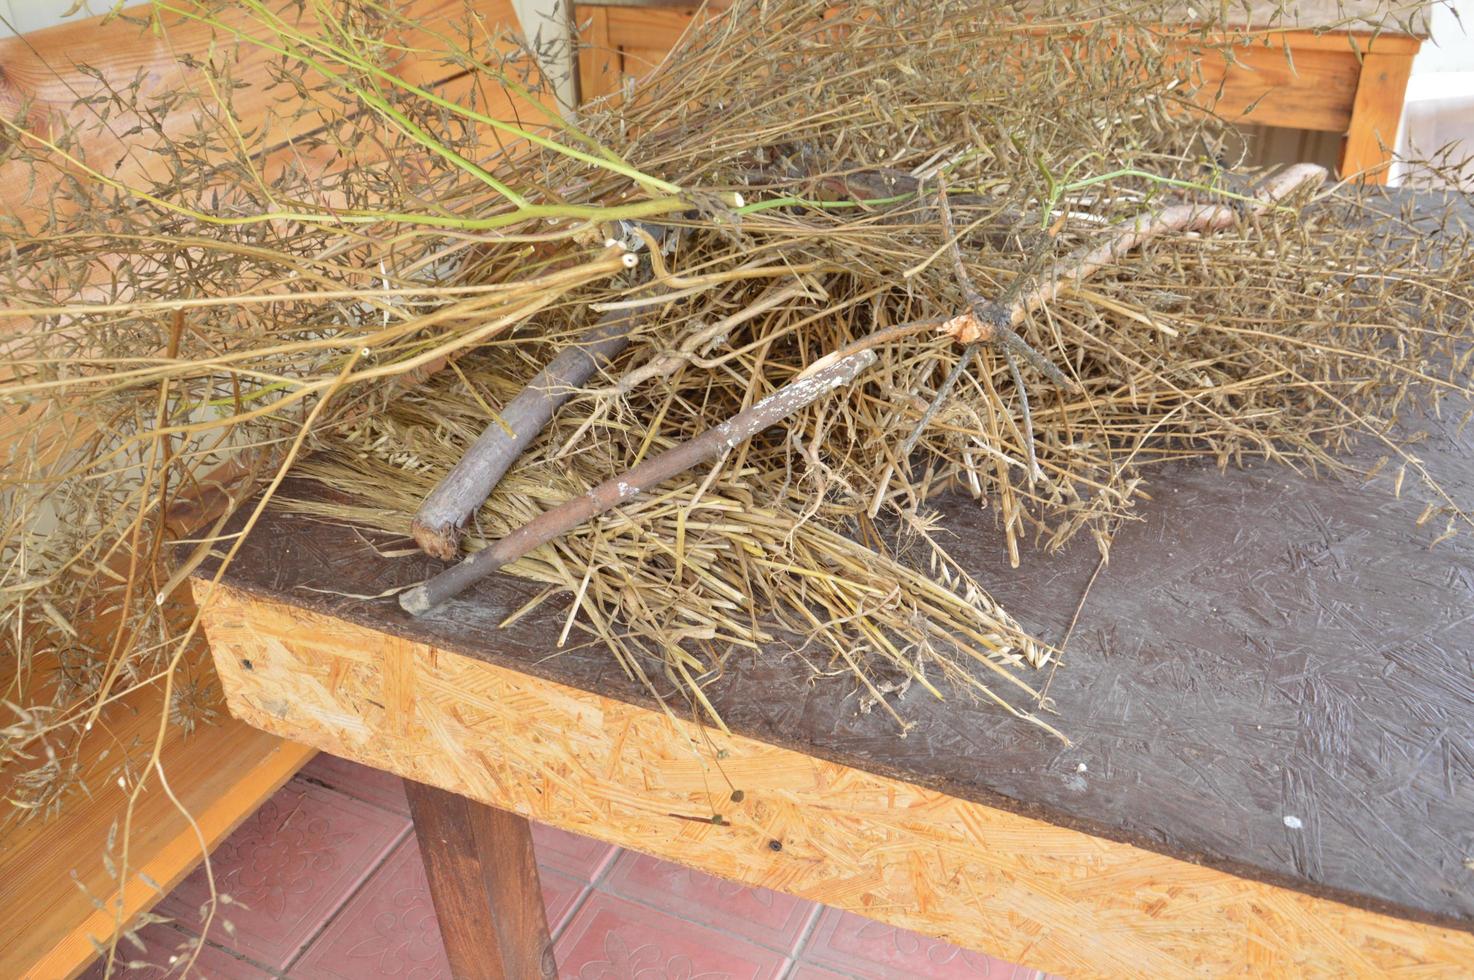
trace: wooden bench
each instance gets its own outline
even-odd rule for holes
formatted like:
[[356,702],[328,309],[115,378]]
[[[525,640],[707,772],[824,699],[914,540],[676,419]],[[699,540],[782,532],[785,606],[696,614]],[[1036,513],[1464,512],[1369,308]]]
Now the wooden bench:
[[[1142,521],[1124,529],[1090,593],[1063,666],[1048,682],[1069,747],[992,707],[957,695],[940,702],[914,685],[894,705],[915,727],[902,739],[883,710],[863,711],[849,676],[816,677],[784,648],[731,652],[705,691],[732,730],[728,734],[661,707],[597,645],[556,649],[564,609],[551,602],[499,629],[541,586],[501,575],[423,619],[408,618],[389,594],[442,566],[426,557],[384,558],[407,537],[268,512],[214,592],[204,576],[193,583],[231,711],[254,726],[424,783],[416,810],[459,807],[455,834],[433,812],[420,829],[452,961],[464,975],[536,976],[546,965],[545,928],[536,920],[535,876],[525,859],[526,817],[753,885],[812,899],[1066,976],[1460,976],[1474,958],[1474,539],[1462,534],[1429,550],[1442,529],[1415,524],[1424,504],[1412,490],[1310,478],[1263,463],[1229,471],[1186,465],[1155,470]],[[1095,546],[1082,540],[1055,557],[1033,552],[1013,571],[988,513],[956,497],[940,504],[962,562],[1028,627],[1057,642],[1097,568]],[[1474,429],[1434,420],[1418,454],[1461,502],[1474,495]],[[461,918],[524,940],[511,952],[456,930]],[[503,812],[489,815],[454,794]],[[328,492],[295,484],[296,495]]]
[[[1232,65],[1221,53],[1186,39],[1178,45],[1184,57],[1196,59],[1201,73],[1203,102],[1214,101],[1216,110],[1231,122],[1344,134],[1339,170],[1342,175],[1362,174],[1372,183],[1386,183],[1412,63],[1422,40],[1406,34],[1337,31],[1283,30],[1263,32],[1253,44],[1234,47]],[[575,20],[583,29],[579,73],[582,98],[592,98],[616,92],[624,76],[642,76],[659,64],[694,20],[696,4],[609,0],[575,5]]]
[[[169,799],[154,776],[133,817],[126,882],[120,882],[108,864],[121,865],[126,794],[117,783],[121,763],[152,743],[167,707],[157,680],[114,700],[87,735],[52,746],[80,764],[87,794],[73,788],[55,812],[25,819],[11,807],[0,830],[0,976],[51,980],[80,973],[115,932],[115,920],[127,926],[157,901],[316,752],[224,715],[189,734],[172,723],[166,732],[160,761],[179,804]],[[163,34],[124,20],[82,19],[0,42],[0,111],[15,120],[23,107],[28,130],[50,139],[78,118],[77,99],[101,91],[102,81],[124,90],[137,78],[145,99],[201,82],[184,64],[188,57],[204,60],[219,37],[198,23],[165,16]],[[159,176],[162,158],[151,152],[148,135],[127,134],[132,121],[114,112],[105,127],[86,117],[74,149],[91,165],[135,184]],[[458,98],[478,86],[481,106],[508,119],[527,114],[499,85],[414,53],[396,67],[402,76]],[[63,168],[31,175],[12,161],[0,166],[0,212],[33,229],[55,200]],[[247,50],[236,66],[236,80],[252,83],[235,103],[240,129],[251,132],[280,91],[268,81],[266,55]],[[306,120],[282,130],[261,156],[269,165],[279,156],[300,163],[311,155],[292,143],[314,132]],[[413,0],[400,8],[434,26],[464,11],[461,0]],[[214,680],[208,652],[199,644],[185,670],[198,684],[208,687]],[[165,120],[165,132],[177,136],[194,124],[196,107],[187,102]],[[8,411],[0,416],[0,442],[10,445],[30,418]],[[513,22],[507,0],[477,0],[489,24]],[[29,797],[14,781],[27,763],[8,764],[0,790],[11,801]],[[215,12],[233,27],[251,23],[244,8],[225,6]],[[39,686],[51,682],[46,665],[35,664],[30,681]],[[310,4],[299,12],[299,25],[311,30],[317,13]],[[95,623],[95,636],[111,641],[111,625]],[[323,151],[314,162],[328,167],[332,154]],[[12,689],[6,697],[26,703],[34,702]],[[25,327],[5,320],[0,333]],[[149,14],[144,6],[127,12],[135,18]],[[13,137],[0,132],[0,149]]]

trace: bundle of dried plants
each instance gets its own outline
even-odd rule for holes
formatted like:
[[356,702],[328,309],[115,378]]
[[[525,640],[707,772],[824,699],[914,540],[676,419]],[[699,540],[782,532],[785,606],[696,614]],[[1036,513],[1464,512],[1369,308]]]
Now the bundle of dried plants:
[[[1241,167],[1242,141],[1169,40],[1193,37],[1205,46],[1261,43],[1262,30],[1173,23],[1174,5],[746,0],[696,25],[664,63],[614,96],[560,113],[528,54],[473,14],[454,27],[418,23],[377,2],[301,7],[246,0],[247,25],[221,5],[159,0],[142,29],[213,25],[220,46],[189,70],[197,85],[156,100],[114,85],[80,104],[77,127],[41,136],[3,118],[4,167],[48,189],[49,207],[12,216],[3,266],[1,406],[8,412],[0,616],[14,666],[0,764],[33,772],[19,808],[45,813],[68,789],[75,736],[126,693],[159,679],[186,705],[206,682],[193,621],[171,622],[166,600],[209,550],[230,557],[240,540],[219,534],[232,509],[286,506],[412,534],[438,554],[535,578],[573,597],[564,638],[586,633],[651,685],[663,673],[719,724],[701,688],[726,651],[788,635],[817,671],[847,671],[873,704],[898,682],[989,698],[1050,730],[1028,671],[1054,656],[952,560],[927,502],[944,489],[968,492],[1002,525],[1010,554],[1091,534],[1103,552],[1161,462],[1201,456],[1227,465],[1254,456],[1330,471],[1351,438],[1380,440],[1397,481],[1414,474],[1430,501],[1422,518],[1457,534],[1469,510],[1424,474],[1399,418],[1442,398],[1469,398],[1473,254],[1457,200],[1440,216],[1308,167],[1264,176]],[[123,121],[156,149],[141,175],[88,162],[85,136]],[[264,58],[273,107],[258,126],[239,125],[237,65]],[[440,59],[464,73],[454,94],[416,83],[406,59]],[[351,500],[282,499],[286,471],[348,491]],[[419,613],[453,590],[437,586],[406,601]],[[185,133],[165,122],[188,107],[197,123]],[[506,92],[528,117],[507,123]]]

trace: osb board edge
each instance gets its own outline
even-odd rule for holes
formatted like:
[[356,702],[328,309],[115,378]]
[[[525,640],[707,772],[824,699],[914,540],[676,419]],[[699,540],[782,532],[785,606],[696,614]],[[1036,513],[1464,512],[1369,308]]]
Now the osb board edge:
[[[988,807],[1223,873],[1386,916],[1464,932],[1474,932],[1474,921],[1439,915],[1424,908],[1401,905],[1370,894],[1348,891],[1239,860],[1223,854],[1194,851],[1177,845],[1173,840],[1152,838],[1129,827],[1087,819],[1043,805],[996,792],[981,783],[965,783],[942,776],[887,765],[881,760],[846,753],[842,747],[813,741],[781,729],[753,731],[738,727],[732,732],[766,744]],[[252,582],[230,581],[228,576],[218,587],[266,603],[346,622],[370,634],[427,644],[535,680],[653,712],[661,712],[660,703],[640,689],[590,690],[559,670],[556,657],[527,660],[443,636],[429,638],[415,626],[415,620],[399,618],[397,603],[385,613],[385,605],[353,605],[331,609],[322,595],[310,592],[294,595]],[[214,567],[207,562],[192,581],[195,601],[199,603]]]
[[[965,783],[942,776],[886,765],[883,760],[849,754],[839,747],[780,729],[753,731],[739,726],[732,731],[765,744],[939,792],[951,798],[964,800],[1199,866],[1395,918],[1474,933],[1474,920],[1455,919],[1420,908],[1397,904],[1369,894],[1347,891],[1232,858],[1226,855],[1189,850],[1171,841],[1134,833],[1132,828],[1093,820],[1000,793],[980,783]],[[649,711],[661,711],[658,701],[636,689],[591,690],[559,670],[556,657],[525,660],[443,636],[429,638],[416,628],[414,620],[400,621],[397,604],[385,614],[384,607],[364,604],[332,609],[318,593],[291,594],[251,582],[225,580],[220,587],[261,601],[343,621],[368,632],[430,645],[531,678]],[[192,582],[197,603],[214,568],[207,563]]]
[[[206,614],[206,625],[233,713],[268,730],[563,827],[739,880],[834,904],[1040,967],[1077,974],[1119,975],[1127,963],[1228,973],[1271,966],[1313,974],[1357,975],[1415,966],[1419,975],[1441,975],[1474,960],[1474,934],[1390,916],[1231,875],[741,736],[724,736],[652,711],[440,649],[224,587]],[[728,767],[745,766],[746,802],[721,802],[730,816],[722,826],[700,818],[702,796],[668,788],[668,769],[685,767],[693,741],[727,753]],[[633,724],[642,727],[637,758],[668,760],[611,782]],[[998,907],[961,894],[977,880],[987,896],[1008,893],[1031,912],[1002,926]],[[489,722],[462,725],[461,708],[478,713],[477,690],[481,707],[494,703],[505,723],[499,742]],[[773,821],[789,828],[795,847],[759,855]],[[836,878],[815,855],[839,855]],[[623,735],[610,731],[610,719],[624,720]],[[332,693],[313,674],[330,672]],[[837,799],[860,801],[837,813]],[[852,795],[827,796],[820,784]],[[732,846],[745,833],[747,848]]]

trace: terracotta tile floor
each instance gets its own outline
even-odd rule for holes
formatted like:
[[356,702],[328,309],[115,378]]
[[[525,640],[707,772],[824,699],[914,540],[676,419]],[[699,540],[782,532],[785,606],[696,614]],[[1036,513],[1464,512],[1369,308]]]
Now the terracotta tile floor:
[[[321,754],[216,850],[212,857],[217,889],[231,898],[217,910],[192,976],[216,978],[304,978],[437,980],[450,977],[402,787],[398,778]],[[742,887],[684,868],[548,827],[535,825],[534,834],[547,913],[562,977],[575,980],[908,980],[967,978],[1038,980],[1036,972],[853,915],[769,891]],[[146,950],[120,946],[120,957],[137,961],[115,975],[140,978],[176,976],[167,965],[199,934],[208,886],[202,870],[185,881],[154,911],[174,921],[149,925],[140,931]],[[96,966],[84,977],[101,977]]]

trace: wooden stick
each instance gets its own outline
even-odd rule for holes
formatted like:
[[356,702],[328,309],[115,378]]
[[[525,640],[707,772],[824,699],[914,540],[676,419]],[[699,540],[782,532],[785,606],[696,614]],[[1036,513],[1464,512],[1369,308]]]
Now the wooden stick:
[[[1130,218],[1115,225],[1103,242],[1075,253],[1046,281],[1039,282],[1016,299],[1007,310],[1007,327],[1018,327],[1029,313],[1052,301],[1096,272],[1113,264],[1132,250],[1157,237],[1175,231],[1212,232],[1233,226],[1243,212],[1232,204],[1194,204],[1175,205]],[[1286,168],[1263,183],[1255,193],[1256,201],[1245,205],[1249,214],[1260,214],[1274,207],[1284,198],[1306,184],[1323,182],[1328,174],[1325,168],[1313,164],[1299,163]],[[989,342],[1000,332],[997,318],[979,315],[971,309],[947,322],[942,328],[961,343]]]
[[457,555],[463,526],[489,496],[501,478],[550,421],[555,411],[589,380],[595,370],[609,362],[627,346],[636,317],[633,311],[616,311],[603,315],[585,337],[563,348],[504,409],[499,420],[493,420],[456,465],[423,501],[411,524],[412,535],[422,549],[433,556],[449,560]]
[[876,353],[869,346],[832,359],[828,356],[761,401],[688,441],[646,460],[620,476],[605,481],[586,493],[548,510],[483,550],[400,595],[400,604],[410,615],[421,615],[467,588],[475,582],[564,533],[708,459],[718,456],[854,379],[876,361]]
[[[1131,218],[1117,224],[1103,242],[1075,253],[1046,281],[1036,282],[1031,289],[1010,300],[990,301],[978,294],[964,270],[943,185],[938,196],[945,234],[949,241],[957,277],[970,309],[946,321],[941,328],[964,346],[963,353],[901,448],[903,458],[909,454],[944,402],[980,343],[990,343],[1002,349],[1021,398],[1031,480],[1040,476],[1031,437],[1032,425],[1026,394],[1013,354],[1021,355],[1054,382],[1071,391],[1075,384],[1023,340],[1016,330],[1028,315],[1151,239],[1173,231],[1213,231],[1231,227],[1242,213],[1238,207],[1225,204],[1181,204]],[[1324,181],[1328,172],[1318,165],[1302,163],[1290,166],[1264,183],[1247,209],[1250,214],[1262,214],[1305,183]],[[1010,293],[1023,284],[1017,281]]]

